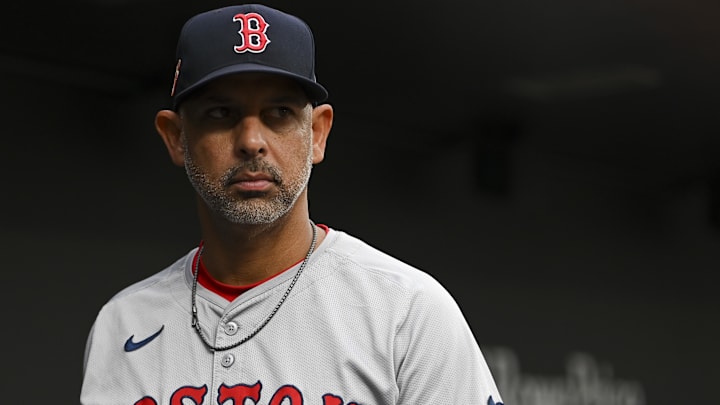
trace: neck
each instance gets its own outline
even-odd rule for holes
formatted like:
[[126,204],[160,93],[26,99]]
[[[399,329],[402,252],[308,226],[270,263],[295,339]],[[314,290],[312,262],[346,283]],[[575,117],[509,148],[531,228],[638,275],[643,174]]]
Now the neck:
[[[307,210],[293,210],[272,224],[251,225],[222,223],[220,227],[213,222],[201,220],[203,247],[202,260],[211,276],[222,283],[233,285],[248,285],[270,277],[292,266],[306,256],[312,242],[314,225],[310,222]],[[319,231],[317,245],[324,233]]]

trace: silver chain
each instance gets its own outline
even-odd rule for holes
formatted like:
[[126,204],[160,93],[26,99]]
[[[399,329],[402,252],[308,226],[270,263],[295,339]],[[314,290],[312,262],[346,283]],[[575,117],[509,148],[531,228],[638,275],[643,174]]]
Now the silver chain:
[[317,230],[314,223],[310,221],[313,232],[313,236],[311,245],[304,259],[289,286],[277,304],[266,319],[253,331],[242,339],[230,345],[217,347],[211,344],[201,327],[198,319],[196,303],[196,293],[198,280],[199,266],[203,247],[201,246],[197,256],[194,271],[192,289],[192,326],[197,332],[204,343],[212,351],[225,351],[236,347],[244,343],[254,336],[269,323],[289,295],[315,249],[317,240]]

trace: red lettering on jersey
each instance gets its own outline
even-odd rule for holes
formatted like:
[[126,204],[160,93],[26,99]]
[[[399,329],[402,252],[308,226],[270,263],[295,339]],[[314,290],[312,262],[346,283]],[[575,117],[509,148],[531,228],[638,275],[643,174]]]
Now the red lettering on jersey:
[[266,31],[269,25],[259,13],[250,13],[244,14],[240,13],[233,17],[233,22],[240,22],[240,29],[238,32],[242,39],[242,44],[234,46],[235,53],[243,53],[247,51],[254,53],[259,53],[264,51],[267,45],[271,42],[266,33]]
[[290,405],[303,405],[303,400],[302,393],[295,387],[290,385],[286,385],[279,388],[275,393],[271,399],[269,405],[280,405],[286,398],[290,400]]
[[[262,383],[259,381],[252,385],[240,384],[232,386],[221,384],[218,390],[217,403],[224,404],[231,399],[233,404],[240,405],[244,404],[248,398],[255,404],[259,403],[262,387]],[[199,387],[184,386],[175,391],[170,399],[170,405],[186,405],[185,399],[190,399],[194,405],[202,405],[208,390],[207,384]],[[303,405],[304,401],[301,391],[297,387],[290,385],[284,385],[277,390],[273,395],[268,405]],[[331,394],[326,394],[322,396],[323,401],[323,405],[344,405],[342,397]],[[152,397],[146,396],[135,402],[133,405],[159,405]],[[346,405],[359,405],[355,402],[350,402]],[[287,398],[288,402],[284,402]]]
[[326,405],[343,405],[342,397],[341,399],[340,397],[330,394],[326,394],[324,395],[323,396],[323,404]]
[[207,386],[203,385],[202,387],[182,387],[174,392],[170,400],[170,405],[184,405],[183,399],[191,399],[195,405],[201,405],[208,390]]
[[219,404],[223,404],[227,401],[231,399],[233,404],[237,404],[241,405],[244,404],[246,399],[250,399],[256,404],[259,400],[262,386],[259,381],[250,387],[250,385],[240,384],[233,386],[228,386],[223,384],[219,387],[218,402]]
[[[341,397],[330,394],[326,394],[324,395],[323,396],[323,405],[343,405],[343,401]],[[358,405],[354,402],[353,402],[346,404],[349,405]]]

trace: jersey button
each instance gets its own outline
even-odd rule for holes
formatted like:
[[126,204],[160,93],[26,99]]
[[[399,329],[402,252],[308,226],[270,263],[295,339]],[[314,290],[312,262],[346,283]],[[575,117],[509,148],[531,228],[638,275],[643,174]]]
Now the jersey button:
[[230,322],[228,322],[225,326],[225,330],[226,334],[231,336],[236,334],[238,330],[238,324],[232,321]]
[[222,357],[221,362],[222,366],[226,367],[227,368],[231,366],[234,362],[234,357],[232,354],[228,353],[229,354],[226,354]]

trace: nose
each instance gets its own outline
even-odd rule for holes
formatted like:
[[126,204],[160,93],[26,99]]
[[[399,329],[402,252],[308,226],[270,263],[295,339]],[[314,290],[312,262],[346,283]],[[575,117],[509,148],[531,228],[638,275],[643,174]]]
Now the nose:
[[233,129],[234,135],[234,149],[236,154],[243,159],[251,159],[256,157],[265,155],[267,152],[267,144],[265,134],[266,129],[260,120],[255,117],[249,116],[241,119]]

